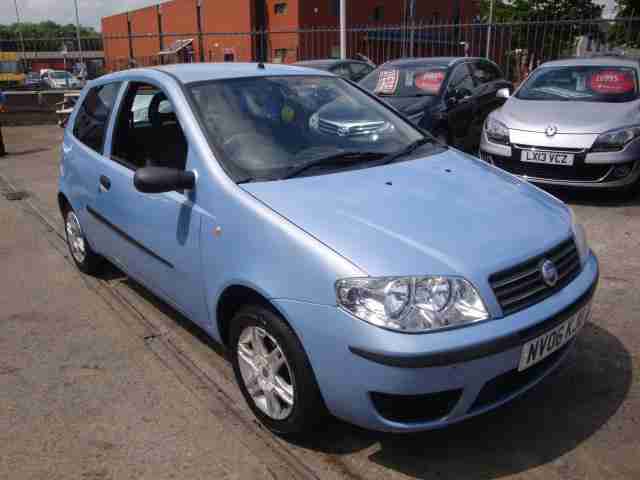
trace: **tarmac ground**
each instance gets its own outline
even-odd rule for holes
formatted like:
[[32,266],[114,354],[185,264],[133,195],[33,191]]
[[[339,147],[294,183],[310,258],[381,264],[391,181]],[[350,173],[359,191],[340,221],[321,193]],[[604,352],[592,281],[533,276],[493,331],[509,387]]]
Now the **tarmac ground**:
[[334,420],[305,440],[291,441],[271,435],[256,422],[236,386],[224,351],[193,324],[116,269],[110,267],[98,278],[78,273],[68,255],[56,198],[61,129],[55,126],[34,127],[2,127],[8,156],[0,158],[0,377],[0,479],[186,479],[197,478],[430,479],[453,478],[476,479],[510,478],[527,479],[640,479],[640,197],[630,199],[603,193],[553,192],[569,203],[585,226],[591,246],[601,261],[601,278],[591,321],[581,332],[575,348],[563,368],[521,398],[493,412],[440,431],[403,435],[372,433]]

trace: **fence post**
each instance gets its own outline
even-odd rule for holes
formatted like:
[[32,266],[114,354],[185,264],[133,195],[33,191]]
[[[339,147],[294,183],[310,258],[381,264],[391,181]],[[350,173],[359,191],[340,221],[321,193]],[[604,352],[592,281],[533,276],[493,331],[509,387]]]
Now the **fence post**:
[[488,60],[490,57],[490,50],[491,40],[492,28],[494,12],[494,8],[495,0],[490,0],[490,8],[488,25],[487,32],[486,57]]
[[346,17],[347,13],[346,2],[348,0],[340,0],[340,57],[343,61],[347,57],[346,44],[347,40],[346,35],[346,28],[347,24]]

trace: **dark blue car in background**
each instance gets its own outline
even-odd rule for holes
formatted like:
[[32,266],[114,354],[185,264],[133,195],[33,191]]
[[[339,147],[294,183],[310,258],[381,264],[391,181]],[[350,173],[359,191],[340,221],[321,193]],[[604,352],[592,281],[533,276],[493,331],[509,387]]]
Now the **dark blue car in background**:
[[440,139],[456,147],[469,152],[477,152],[481,133],[484,122],[489,113],[503,104],[505,100],[496,95],[499,90],[505,88],[513,89],[512,84],[505,79],[501,70],[495,63],[483,58],[455,57],[434,57],[430,58],[414,58],[394,60],[383,64],[361,81],[360,85],[382,98],[421,128],[427,130]]

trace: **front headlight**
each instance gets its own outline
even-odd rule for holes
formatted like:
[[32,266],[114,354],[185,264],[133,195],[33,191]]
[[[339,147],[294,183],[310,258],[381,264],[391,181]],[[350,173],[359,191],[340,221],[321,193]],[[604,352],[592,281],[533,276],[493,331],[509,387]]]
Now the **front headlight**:
[[584,266],[590,255],[590,250],[584,228],[578,221],[573,210],[571,210],[572,230],[578,252],[580,258],[581,266]]
[[640,136],[640,126],[630,126],[606,132],[598,136],[592,148],[592,152],[609,152],[622,150],[628,143]]
[[489,315],[483,302],[476,290],[467,280],[455,277],[425,276],[427,277],[395,277],[342,279],[336,282],[337,304],[358,318],[377,326],[392,330],[409,333],[429,332],[469,324],[489,319]]
[[487,119],[485,123],[485,131],[488,138],[491,142],[505,145],[509,145],[509,129],[501,122],[497,120],[491,115]]

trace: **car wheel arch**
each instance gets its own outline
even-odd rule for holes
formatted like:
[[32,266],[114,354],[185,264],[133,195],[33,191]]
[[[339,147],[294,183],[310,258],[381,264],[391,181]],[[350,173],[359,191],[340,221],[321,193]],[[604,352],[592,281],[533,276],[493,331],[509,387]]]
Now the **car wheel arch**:
[[70,209],[72,209],[71,203],[67,197],[63,192],[59,192],[57,196],[58,204],[61,215],[64,217],[65,213]]
[[219,296],[216,303],[215,316],[215,320],[220,339],[225,347],[230,347],[230,339],[229,337],[233,318],[238,311],[244,307],[251,305],[259,305],[269,309],[281,317],[293,332],[296,332],[284,314],[262,293],[256,289],[239,283],[235,283],[226,287]]

